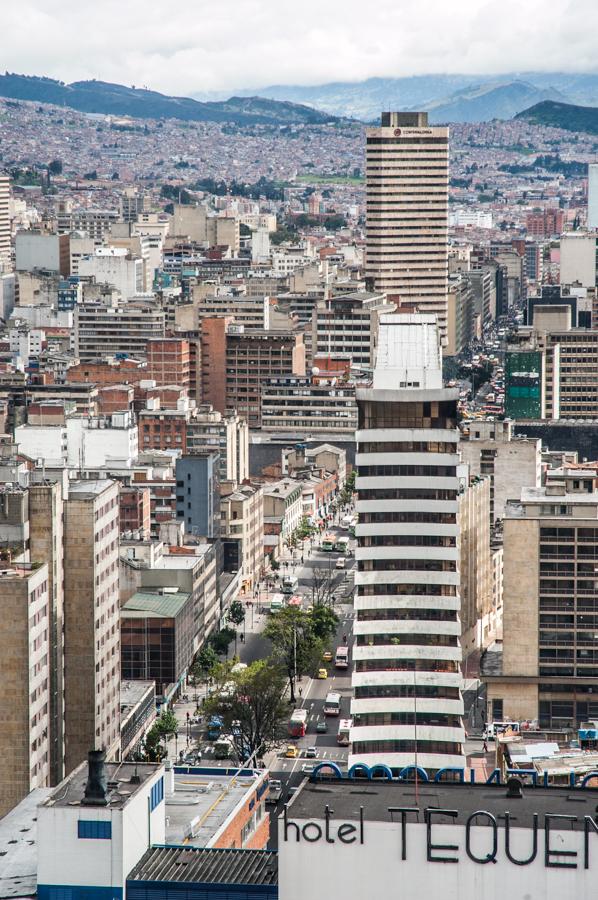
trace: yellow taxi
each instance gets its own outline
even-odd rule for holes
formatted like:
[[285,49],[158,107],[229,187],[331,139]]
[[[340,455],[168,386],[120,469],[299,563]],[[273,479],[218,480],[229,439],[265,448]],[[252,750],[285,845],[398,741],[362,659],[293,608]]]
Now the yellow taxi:
[[299,750],[297,746],[293,744],[289,744],[286,749],[285,756],[287,758],[297,758],[299,755]]
[[333,658],[333,654],[330,650],[326,650],[322,655],[322,660],[325,662],[331,662]]
[[327,679],[328,675],[327,669],[323,667],[319,669],[317,675],[317,679],[323,680]]

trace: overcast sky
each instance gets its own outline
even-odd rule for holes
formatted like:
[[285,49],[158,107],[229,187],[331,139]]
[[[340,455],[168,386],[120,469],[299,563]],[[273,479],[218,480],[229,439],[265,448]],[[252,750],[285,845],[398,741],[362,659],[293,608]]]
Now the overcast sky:
[[185,95],[206,91],[257,87],[275,84],[315,84],[338,80],[359,80],[369,77],[449,72],[486,73],[538,70],[597,71],[598,0],[357,0],[175,0],[159,3],[154,0],[1,0],[0,55],[2,69],[25,74],[44,74],[66,81],[95,78]]

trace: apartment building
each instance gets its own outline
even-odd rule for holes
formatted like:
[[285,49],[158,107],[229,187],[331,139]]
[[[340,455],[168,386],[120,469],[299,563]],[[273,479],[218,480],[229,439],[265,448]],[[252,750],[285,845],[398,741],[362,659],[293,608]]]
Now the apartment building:
[[146,377],[155,381],[158,386],[173,385],[188,388],[190,384],[190,349],[188,339],[169,337],[167,338],[153,338],[147,341],[146,354],[147,362]]
[[183,455],[176,460],[176,514],[178,519],[184,522],[186,534],[198,536],[209,539],[217,539],[220,534],[220,503],[218,469],[219,463],[218,453],[200,455]]
[[11,237],[10,206],[10,181],[8,175],[0,174],[0,273],[11,271]]
[[233,411],[223,414],[208,403],[195,409],[195,414],[187,427],[187,453],[192,454],[219,453],[219,478],[221,482],[227,481],[239,484],[249,477],[249,430],[246,420]]
[[270,432],[344,435],[351,439],[357,427],[357,407],[355,399],[355,385],[336,378],[323,378],[287,376],[268,379],[264,384],[262,390],[261,429]]
[[383,294],[361,291],[318,299],[312,316],[312,356],[341,354],[350,357],[354,366],[370,369],[374,366],[376,354],[380,316],[395,311],[395,305],[387,303]]
[[408,113],[391,112],[382,114],[380,126],[366,129],[366,275],[376,290],[384,293],[401,307],[437,315],[441,334],[445,334],[447,315],[446,307],[448,270],[448,221],[449,133],[446,127],[429,127],[427,113],[419,112]]
[[120,678],[119,599],[119,489],[116,482],[107,480],[93,481],[70,482],[64,510],[64,559],[65,675],[65,769],[68,774],[85,759],[90,747],[104,747],[110,759],[119,753]]
[[146,359],[147,343],[152,338],[163,338],[165,331],[165,312],[156,302],[139,300],[120,305],[115,299],[108,303],[86,303],[76,306],[74,324],[75,354],[82,364],[117,354],[142,359]]
[[514,423],[509,419],[502,421],[473,420],[463,423],[459,450],[462,461],[468,465],[471,476],[490,477],[490,505],[489,509],[491,525],[504,517],[507,503],[511,499],[517,499],[524,487],[539,487],[541,482],[541,440],[513,434]]
[[93,239],[96,245],[100,245],[109,236],[112,226],[119,221],[119,213],[113,210],[89,209],[73,209],[69,200],[61,204],[57,217],[58,234],[69,234],[73,232],[82,232],[89,238]]
[[158,397],[148,398],[146,408],[140,411],[138,417],[139,439],[139,447],[142,451],[153,450],[178,450],[183,453],[187,453],[187,442],[188,426],[194,412],[187,397],[177,401],[176,408],[163,407]]
[[598,674],[596,574],[598,555],[598,468],[587,465],[551,471],[546,486],[522,490],[520,498],[509,502],[504,522],[504,563],[503,636],[501,665],[483,670],[483,678],[487,685],[488,719],[509,717],[515,720],[538,720],[541,728],[564,727],[598,718]]
[[461,605],[460,613],[461,627],[461,645],[465,661],[472,652],[484,650],[495,637],[495,613],[493,603],[493,569],[490,536],[490,496],[491,480],[489,476],[471,475],[469,466],[461,464],[457,470],[460,482],[458,502],[459,548],[459,562]]
[[47,787],[51,784],[50,737],[50,676],[51,654],[50,643],[51,621],[48,591],[48,566],[44,564],[17,563],[10,565],[3,563],[0,573],[0,604],[2,611],[2,627],[0,631],[0,677],[2,681],[3,712],[0,733],[0,817],[4,816],[34,788]]
[[371,387],[358,387],[357,474],[357,558],[351,713],[353,720],[349,765],[383,763],[395,771],[415,762],[429,770],[464,765],[464,743],[461,663],[458,522],[458,446],[457,411],[458,389],[443,388],[440,337],[434,315],[389,315],[381,318],[379,353]]
[[223,493],[220,500],[221,518],[221,535],[223,539],[232,538],[240,541],[241,549],[241,585],[243,593],[250,593],[256,586],[263,570],[264,562],[264,503],[262,486],[244,482],[228,493]]
[[283,539],[289,537],[300,524],[303,516],[302,491],[302,486],[299,481],[289,478],[284,478],[276,482],[264,485],[263,491],[264,513],[264,519],[275,520],[280,526],[280,533]]

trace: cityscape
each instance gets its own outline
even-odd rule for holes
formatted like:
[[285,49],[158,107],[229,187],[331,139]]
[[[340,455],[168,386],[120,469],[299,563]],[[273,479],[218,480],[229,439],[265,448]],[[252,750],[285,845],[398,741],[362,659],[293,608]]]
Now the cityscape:
[[[168,27],[159,53],[151,27],[136,33],[129,9],[123,19],[123,59],[103,58],[87,32],[71,59],[27,50],[18,16],[6,26],[25,72],[0,74],[0,695],[0,900],[217,900],[360,900],[371,892],[413,900],[440,894],[448,900],[593,898],[598,864],[598,76],[586,59],[581,29],[575,70],[563,64],[558,35],[544,33],[552,69],[519,51],[526,19],[484,66],[479,19],[467,10],[469,53],[440,56],[441,76],[401,37],[402,62],[370,60],[371,22],[354,48],[355,77],[349,82],[347,22],[338,25],[338,60],[319,58],[323,31],[297,28],[297,58],[284,62],[287,28],[257,3],[255,15],[275,30],[269,67],[245,8],[247,47],[231,32],[220,73],[193,22],[182,51]],[[194,59],[185,76],[163,63],[170,46]],[[106,37],[108,28],[84,2],[76,18]],[[420,10],[407,15],[414,34],[423,28]]]

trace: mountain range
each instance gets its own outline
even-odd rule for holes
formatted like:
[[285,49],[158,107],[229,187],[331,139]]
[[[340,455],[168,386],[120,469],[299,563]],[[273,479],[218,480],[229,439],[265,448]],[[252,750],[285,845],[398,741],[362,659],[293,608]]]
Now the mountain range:
[[581,131],[591,134],[598,134],[598,108],[578,105],[567,104],[551,101],[543,101],[518,114],[516,118],[521,118],[536,124],[547,125],[571,131]]
[[[372,78],[359,82],[337,82],[313,86],[277,85],[250,91],[238,90],[236,94],[255,93],[267,98],[305,104],[338,116],[351,117],[365,121],[377,120],[381,111],[390,109],[413,110],[429,110],[431,122],[469,122],[511,118],[521,111],[545,100],[591,106],[598,105],[598,73],[530,73],[512,73],[501,76],[452,74],[448,75],[429,75],[398,78]],[[217,99],[219,94],[199,95],[208,98]]]
[[193,121],[233,123],[239,125],[264,124],[282,125],[287,124],[320,124],[333,121],[337,118],[327,112],[291,102],[251,96],[234,97],[224,100],[201,102],[196,99],[170,96],[142,88],[130,87],[98,81],[82,81],[68,84],[49,78],[5,73],[0,76],[0,97],[46,103],[68,107],[82,112],[151,119],[170,118]]

